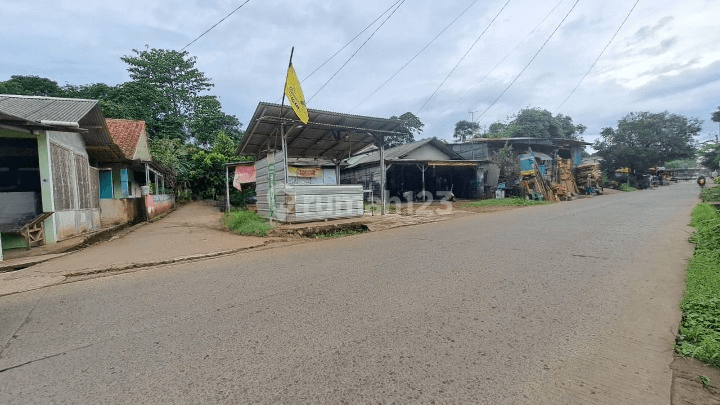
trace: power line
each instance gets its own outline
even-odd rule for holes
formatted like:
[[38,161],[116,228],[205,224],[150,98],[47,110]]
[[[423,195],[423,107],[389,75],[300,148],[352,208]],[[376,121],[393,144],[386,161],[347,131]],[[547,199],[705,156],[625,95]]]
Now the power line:
[[416,113],[416,115],[423,109],[439,90],[456,69],[487,31],[499,16],[509,3],[512,0],[508,0],[483,31],[477,38],[464,55],[462,56],[458,62],[443,80],[440,84],[431,95],[420,108]]
[[494,66],[478,81],[475,83],[467,90],[468,92],[478,86],[482,82],[491,74],[513,53],[547,20],[554,12],[564,0],[560,0],[555,6],[523,39]]
[[306,80],[314,74],[324,66],[331,60],[347,47],[366,31],[386,14],[394,7],[399,3],[405,0],[398,0],[382,13],[354,37],[343,46],[314,70],[301,81]]
[[476,4],[478,0],[475,0],[466,8],[453,20],[429,42],[419,51],[406,63],[377,88],[368,96],[355,106],[352,110],[354,110],[361,105],[380,90],[382,88],[394,78],[406,67],[412,62],[423,52],[449,28],[472,7]]
[[603,49],[587,71],[577,84],[573,89],[563,101],[556,109],[554,112],[556,115],[558,111],[565,103],[571,97],[591,71],[607,49],[611,44],[633,12],[640,0],[637,0],[616,31],[610,40]]
[[[339,49],[331,56],[327,59],[302,80],[301,79],[301,83],[303,82],[312,76],[342,51],[352,43],[366,31],[371,27],[394,7],[403,0],[398,0],[394,3],[384,11],[375,19],[343,46]],[[276,104],[281,102],[281,98],[277,98]]]
[[406,0],[401,0],[395,8],[371,34],[345,62],[313,95],[308,101],[308,103],[322,91],[330,82],[354,57],[364,46],[394,14],[405,1]]
[[488,110],[496,104],[499,100],[512,86],[530,65],[536,58],[550,40],[562,25],[570,14],[574,9],[580,0],[576,0],[572,7],[564,17],[555,29],[546,40],[532,58],[521,71],[513,80],[493,102],[482,112],[478,118],[482,117]]
[[183,51],[188,47],[198,40],[225,20],[241,8],[251,0],[246,0],[246,1],[227,15],[212,26],[181,49],[181,51]]
[[[541,25],[551,16],[564,0],[559,0],[555,5],[535,27],[510,51],[498,62],[480,79],[476,82],[465,91],[465,95],[469,93],[477,87],[481,83],[491,74],[512,54],[534,33],[538,30]],[[460,101],[464,100],[465,96],[463,96],[455,102],[452,106],[459,104]],[[443,125],[447,124],[447,119]]]

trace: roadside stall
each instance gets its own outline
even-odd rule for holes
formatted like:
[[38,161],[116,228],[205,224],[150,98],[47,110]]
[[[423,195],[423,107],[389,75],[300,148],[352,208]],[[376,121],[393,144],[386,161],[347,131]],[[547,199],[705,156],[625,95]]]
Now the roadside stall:
[[237,151],[239,155],[255,156],[257,205],[258,213],[263,217],[284,222],[302,222],[333,219],[359,217],[363,216],[363,186],[359,184],[339,184],[341,160],[372,144],[382,145],[386,136],[402,135],[403,121],[388,119],[360,116],[308,109],[309,120],[307,124],[302,123],[290,108],[275,104],[260,102]]

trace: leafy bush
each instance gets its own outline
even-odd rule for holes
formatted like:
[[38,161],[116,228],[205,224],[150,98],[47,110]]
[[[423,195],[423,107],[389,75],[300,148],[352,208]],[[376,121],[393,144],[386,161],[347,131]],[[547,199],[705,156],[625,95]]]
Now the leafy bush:
[[241,235],[262,236],[266,236],[270,228],[269,223],[263,219],[255,212],[243,210],[232,210],[223,215],[223,224],[234,232]]
[[692,212],[690,225],[697,228],[703,223],[714,220],[718,217],[718,213],[716,209],[710,205],[701,203],[696,206]]
[[247,199],[252,196],[256,196],[256,192],[254,188],[250,188],[240,191],[231,186],[230,193],[230,202],[231,206],[236,207],[241,207],[245,206]]
[[631,186],[626,183],[622,183],[619,187],[619,190],[627,192],[637,191],[638,189],[635,187]]
[[701,199],[705,202],[720,202],[720,185],[715,187],[707,187],[701,190]]
[[695,245],[695,252],[689,263],[685,296],[680,306],[683,313],[683,319],[677,339],[676,350],[681,355],[695,358],[709,364],[720,367],[720,213],[714,208],[706,204],[699,204],[693,211],[691,224],[696,228],[696,232],[691,236],[691,240]]

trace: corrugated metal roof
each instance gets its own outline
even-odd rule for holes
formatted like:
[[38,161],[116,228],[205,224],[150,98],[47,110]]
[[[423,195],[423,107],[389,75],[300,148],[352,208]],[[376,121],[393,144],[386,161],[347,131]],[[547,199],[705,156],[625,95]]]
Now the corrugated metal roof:
[[[429,143],[447,155],[453,160],[464,160],[459,154],[448,147],[441,141],[434,137],[430,137],[414,142],[397,146],[384,151],[384,156],[386,161],[390,160],[401,159],[413,151]],[[347,160],[349,168],[380,161],[380,150],[374,150],[366,154],[358,155],[352,157]]]
[[73,123],[79,123],[98,102],[94,100],[53,98],[49,97],[7,95],[0,95],[0,110],[4,113],[30,121],[37,122],[44,121],[55,121]]
[[[111,139],[105,120],[96,100],[72,99],[49,97],[0,94],[0,122],[29,129],[51,130],[65,132],[80,132],[84,140],[90,157],[97,162],[119,162],[124,160],[121,150]],[[77,128],[70,126],[77,124]]]
[[268,151],[281,149],[280,128],[281,121],[285,123],[288,152],[288,157],[319,158],[323,159],[340,160],[361,149],[376,142],[383,135],[400,135],[403,124],[401,120],[353,115],[319,110],[308,109],[309,122],[306,126],[298,120],[293,110],[288,105],[281,110],[281,105],[261,102],[257,107],[239,147],[237,153],[241,155],[253,155],[260,156]]

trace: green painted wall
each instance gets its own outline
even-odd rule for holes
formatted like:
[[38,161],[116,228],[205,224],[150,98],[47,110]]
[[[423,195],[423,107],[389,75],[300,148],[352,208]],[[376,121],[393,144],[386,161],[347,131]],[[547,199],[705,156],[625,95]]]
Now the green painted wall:
[[27,248],[28,245],[26,240],[22,236],[15,234],[7,234],[3,233],[1,239],[0,244],[3,251],[11,249],[23,248]]
[[[47,132],[44,131],[37,136],[38,142],[38,148],[39,166],[41,182],[41,193],[43,212],[54,212],[55,210],[52,192],[53,187],[51,169],[49,143]],[[54,215],[44,221],[45,239],[45,244],[51,244],[56,243],[57,239],[54,224]]]

